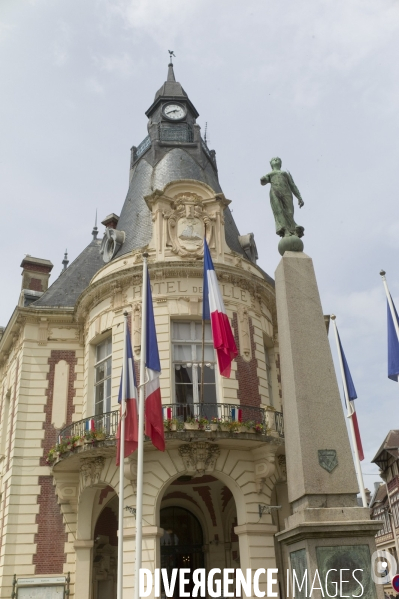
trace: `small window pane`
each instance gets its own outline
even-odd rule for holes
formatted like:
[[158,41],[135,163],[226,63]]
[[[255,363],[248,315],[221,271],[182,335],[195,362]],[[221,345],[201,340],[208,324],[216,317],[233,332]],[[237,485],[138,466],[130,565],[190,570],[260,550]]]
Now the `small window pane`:
[[[209,345],[204,345],[204,362],[215,362],[215,354],[213,346]],[[194,358],[198,362],[202,362],[202,344],[200,345],[196,345],[195,348],[196,349]]]
[[[202,341],[202,323],[195,322],[195,340],[198,341]],[[205,323],[205,341],[212,341],[211,323]]]
[[173,338],[177,340],[189,340],[191,339],[190,328],[190,323],[174,322],[173,325]]
[[[207,384],[215,384],[215,372],[214,368],[208,367],[205,364],[204,371],[204,383]],[[201,366],[199,366],[198,369],[198,380],[201,381]]]
[[107,363],[103,362],[96,367],[96,383],[103,380],[104,379],[106,375],[105,374],[106,364]]
[[193,379],[192,368],[190,367],[176,365],[175,370],[175,380],[176,384],[183,383],[192,383]]
[[193,360],[192,351],[192,346],[190,345],[174,345],[174,360],[179,361],[191,362]]

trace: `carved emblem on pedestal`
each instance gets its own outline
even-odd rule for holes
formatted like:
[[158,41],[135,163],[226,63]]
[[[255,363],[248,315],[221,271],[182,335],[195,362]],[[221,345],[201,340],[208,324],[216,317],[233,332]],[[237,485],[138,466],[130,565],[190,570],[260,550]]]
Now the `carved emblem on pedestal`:
[[330,473],[333,471],[338,464],[337,453],[336,455],[336,450],[318,450],[318,459],[320,466],[326,470]]
[[183,445],[179,447],[179,452],[187,471],[202,474],[206,471],[213,471],[217,460],[220,454],[220,450],[218,446],[207,442],[197,442],[194,443]]

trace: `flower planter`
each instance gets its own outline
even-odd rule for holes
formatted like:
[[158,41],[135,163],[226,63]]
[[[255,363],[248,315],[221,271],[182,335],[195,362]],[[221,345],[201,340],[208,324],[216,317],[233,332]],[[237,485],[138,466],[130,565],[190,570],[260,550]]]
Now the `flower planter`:
[[187,430],[198,430],[199,428],[199,423],[191,423],[185,422],[184,425],[184,429]]
[[223,424],[223,422],[220,426],[220,430],[224,432],[228,432],[230,431],[230,427],[229,424]]
[[68,446],[67,444],[67,449],[68,451],[72,451],[74,447],[74,445],[70,444]]
[[79,439],[79,440],[75,442],[75,447],[79,447],[84,445],[84,441],[83,439]]
[[95,440],[98,441],[104,441],[106,437],[105,433],[97,433],[96,436]]
[[211,432],[215,432],[217,431],[219,427],[218,423],[210,423],[210,430]]
[[84,439],[84,444],[89,444],[93,443],[93,439],[91,438],[89,439]]
[[247,427],[246,432],[250,434],[254,434],[256,433],[255,428],[251,427],[252,428],[248,428]]

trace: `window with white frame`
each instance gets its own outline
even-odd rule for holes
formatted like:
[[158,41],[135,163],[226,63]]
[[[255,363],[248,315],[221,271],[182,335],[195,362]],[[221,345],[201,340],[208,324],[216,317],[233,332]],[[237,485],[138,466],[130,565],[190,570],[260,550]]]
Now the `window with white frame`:
[[265,345],[264,349],[266,366],[266,371],[268,387],[269,397],[269,405],[272,406],[274,405],[273,398],[272,378],[272,374],[270,358],[270,351]]
[[[184,322],[174,321],[172,325],[172,359],[174,375],[174,403],[187,404],[199,403],[201,399],[202,340],[202,322]],[[203,399],[204,403],[217,403],[215,373],[216,359],[214,350],[210,323],[205,323],[204,364],[204,386]]]
[[112,338],[109,337],[96,346],[95,379],[95,414],[98,415],[111,411],[111,384],[112,362]]

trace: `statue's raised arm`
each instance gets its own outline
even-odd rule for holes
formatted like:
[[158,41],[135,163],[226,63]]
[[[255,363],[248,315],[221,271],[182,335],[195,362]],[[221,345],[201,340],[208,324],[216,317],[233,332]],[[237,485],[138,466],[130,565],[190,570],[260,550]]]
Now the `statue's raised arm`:
[[283,238],[279,244],[279,250],[282,255],[286,251],[303,251],[303,244],[300,239],[304,234],[304,228],[296,223],[294,219],[294,215],[293,194],[298,200],[298,204],[300,208],[304,205],[301,195],[290,173],[286,171],[281,170],[282,163],[281,159],[276,157],[270,161],[272,171],[268,174],[262,177],[260,181],[263,186],[270,183],[271,187],[270,192],[270,202],[275,220],[276,230],[276,234]]

